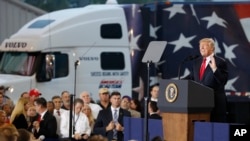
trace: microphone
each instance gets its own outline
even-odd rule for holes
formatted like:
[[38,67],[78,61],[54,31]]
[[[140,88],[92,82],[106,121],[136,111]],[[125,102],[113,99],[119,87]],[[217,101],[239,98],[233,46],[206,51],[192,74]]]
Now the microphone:
[[181,62],[184,63],[185,62],[194,60],[198,58],[200,56],[198,55],[191,55],[187,57]]
[[39,141],[43,141],[45,138],[45,136],[44,135],[40,135],[38,139]]
[[180,64],[178,68],[178,80],[180,80],[180,72],[182,64],[188,61],[191,61],[196,59],[200,56],[198,55],[189,55],[191,56],[187,56]]
[[80,65],[80,61],[78,60],[76,60],[75,63],[75,67],[79,65]]

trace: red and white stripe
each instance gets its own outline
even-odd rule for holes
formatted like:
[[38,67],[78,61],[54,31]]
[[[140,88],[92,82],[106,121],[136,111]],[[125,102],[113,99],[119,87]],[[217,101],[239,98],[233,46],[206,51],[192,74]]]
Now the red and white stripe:
[[250,4],[235,4],[235,8],[239,18],[245,34],[249,42],[250,42]]

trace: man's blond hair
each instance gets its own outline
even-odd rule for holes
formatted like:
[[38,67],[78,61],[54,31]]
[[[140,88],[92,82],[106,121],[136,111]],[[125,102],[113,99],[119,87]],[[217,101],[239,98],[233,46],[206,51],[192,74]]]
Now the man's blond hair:
[[200,40],[199,43],[206,42],[210,45],[209,46],[213,48],[214,51],[215,49],[215,43],[213,39],[211,38],[204,38]]

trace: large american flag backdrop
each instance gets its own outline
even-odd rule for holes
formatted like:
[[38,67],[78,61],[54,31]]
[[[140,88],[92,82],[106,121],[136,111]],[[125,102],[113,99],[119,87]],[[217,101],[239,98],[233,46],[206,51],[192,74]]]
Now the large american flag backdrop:
[[[147,85],[147,71],[146,64],[141,63],[141,60],[149,42],[153,40],[156,41],[160,41],[164,40],[168,42],[165,50],[159,63],[154,64],[151,66],[150,79],[150,85],[157,83],[158,78],[169,79],[178,79],[178,69],[181,63],[187,56],[194,55],[199,55],[199,39],[206,37],[213,38],[216,43],[216,55],[225,58],[228,64],[229,78],[226,87],[227,95],[250,96],[250,14],[250,3],[237,3],[196,4],[183,4],[179,3],[175,4],[159,3],[144,5],[144,9],[137,5],[133,5],[125,6],[124,8],[128,23],[129,38],[131,43],[131,53],[133,68],[133,94],[142,98],[145,92]],[[182,64],[180,73],[180,77],[184,77],[190,73],[190,67],[191,61]],[[145,13],[145,7],[149,8]]]

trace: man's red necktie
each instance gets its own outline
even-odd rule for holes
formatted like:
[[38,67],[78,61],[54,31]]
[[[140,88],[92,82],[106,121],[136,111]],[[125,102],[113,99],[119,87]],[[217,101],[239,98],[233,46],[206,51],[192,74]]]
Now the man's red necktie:
[[200,81],[202,79],[206,66],[206,58],[204,58],[202,64],[201,65],[199,77]]
[[37,119],[38,122],[40,123],[42,119],[41,120],[41,115],[39,115]]

